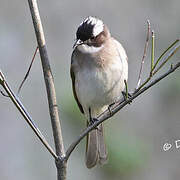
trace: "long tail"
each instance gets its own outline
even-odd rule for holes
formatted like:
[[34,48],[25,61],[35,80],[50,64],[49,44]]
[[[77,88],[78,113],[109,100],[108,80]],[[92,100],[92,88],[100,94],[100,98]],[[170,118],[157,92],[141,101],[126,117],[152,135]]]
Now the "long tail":
[[93,130],[88,134],[87,138],[86,151],[86,164],[87,168],[91,168],[95,166],[98,163],[102,165],[106,163],[108,155],[106,147],[104,140],[103,131],[103,125],[101,124],[97,127],[98,128]]

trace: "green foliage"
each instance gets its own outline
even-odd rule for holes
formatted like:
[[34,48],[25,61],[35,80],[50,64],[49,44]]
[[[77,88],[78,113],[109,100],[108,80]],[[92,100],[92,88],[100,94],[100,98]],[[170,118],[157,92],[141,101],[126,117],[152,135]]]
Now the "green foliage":
[[108,141],[107,142],[108,144],[109,160],[108,164],[106,165],[105,166],[106,171],[111,174],[122,175],[128,174],[129,173],[143,166],[147,158],[147,154],[148,150],[144,147],[147,147],[147,145],[142,142],[141,141],[131,137],[128,137],[128,135],[123,135],[118,134],[118,137],[109,137]]

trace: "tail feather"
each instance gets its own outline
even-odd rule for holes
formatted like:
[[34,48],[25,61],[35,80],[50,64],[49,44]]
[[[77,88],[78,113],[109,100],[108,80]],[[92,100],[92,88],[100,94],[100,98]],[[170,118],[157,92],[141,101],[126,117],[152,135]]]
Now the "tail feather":
[[87,168],[91,168],[95,166],[98,163],[102,165],[106,163],[107,161],[107,151],[106,146],[104,142],[103,129],[103,125],[101,124],[96,128],[98,129],[93,130],[89,133],[87,137],[86,154],[86,164]]
[[106,146],[104,141],[104,137],[103,124],[100,124],[98,127],[97,134],[98,132],[98,141],[99,147],[98,151],[99,153],[99,164],[103,165],[107,163],[108,155]]
[[88,134],[87,138],[86,153],[86,164],[87,168],[91,168],[95,166],[96,165],[99,158],[98,157],[98,139],[97,130],[95,130],[97,129],[93,130]]

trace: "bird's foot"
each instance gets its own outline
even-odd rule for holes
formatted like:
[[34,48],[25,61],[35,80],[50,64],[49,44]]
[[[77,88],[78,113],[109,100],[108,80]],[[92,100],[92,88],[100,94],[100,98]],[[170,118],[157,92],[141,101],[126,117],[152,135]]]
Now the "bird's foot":
[[111,117],[113,114],[112,110],[112,106],[116,103],[113,103],[108,106],[108,110],[110,114]]
[[[129,98],[131,98],[133,96],[129,93],[124,92],[126,91],[122,91],[122,94],[125,101]],[[129,103],[130,105],[132,103],[132,99]]]
[[[93,125],[94,123],[98,121],[98,119],[96,118],[91,118],[89,124],[89,126]],[[93,128],[96,129],[98,130],[98,127]]]

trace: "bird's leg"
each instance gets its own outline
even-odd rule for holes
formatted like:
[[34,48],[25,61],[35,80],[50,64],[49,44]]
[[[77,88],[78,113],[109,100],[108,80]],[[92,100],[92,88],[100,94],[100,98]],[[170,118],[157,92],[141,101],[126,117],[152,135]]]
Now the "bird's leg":
[[[94,123],[98,121],[98,119],[96,118],[92,118],[91,112],[91,108],[89,106],[89,126],[93,125]],[[95,129],[98,129],[98,127],[95,127]]]
[[127,94],[126,96],[126,92],[124,91],[122,91],[122,94],[125,99],[128,99],[125,97],[128,96],[128,98],[132,97],[131,93],[127,93]]
[[112,109],[112,107],[115,103],[116,102],[113,103],[108,106],[108,110],[110,114],[110,116],[114,115],[112,113],[111,107]]
[[[122,93],[124,100],[126,100],[131,97],[133,96],[129,93],[124,92],[126,91],[122,91]],[[131,102],[133,101],[129,102],[130,105]]]
[[[124,80],[125,86],[125,91],[122,91],[122,95],[123,95],[125,101],[128,100],[129,97],[130,99],[131,95],[128,91],[128,87],[127,80]],[[130,104],[132,101],[129,102],[129,103]]]

